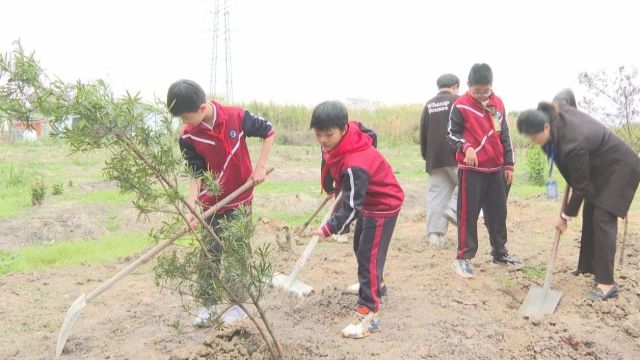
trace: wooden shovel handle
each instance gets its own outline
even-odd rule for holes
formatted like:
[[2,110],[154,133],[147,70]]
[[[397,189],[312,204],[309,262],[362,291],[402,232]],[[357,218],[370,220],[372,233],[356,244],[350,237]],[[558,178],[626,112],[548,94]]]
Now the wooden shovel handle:
[[[555,265],[555,261],[559,244],[561,234],[560,230],[556,229],[555,237],[545,277],[544,287],[545,291],[549,289],[551,284],[553,273],[553,269]],[[561,207],[560,215],[564,213],[568,199],[570,188],[569,184],[567,184],[564,192]]]
[[326,196],[322,202],[319,206],[312,214],[309,218],[296,232],[293,236],[293,239],[297,239],[308,226],[315,218],[321,210],[334,196],[332,195],[333,194]]
[[[122,270],[88,294],[86,298],[86,302],[90,301],[94,298],[98,296],[117,282],[141,265],[145,263],[171,244],[175,241],[189,232],[191,230],[183,230],[172,237],[160,243]],[[203,213],[203,217],[205,218],[216,213],[217,210],[228,204],[240,195],[254,186],[254,181],[250,178],[247,182]],[[273,167],[266,170],[267,175],[273,171]]]

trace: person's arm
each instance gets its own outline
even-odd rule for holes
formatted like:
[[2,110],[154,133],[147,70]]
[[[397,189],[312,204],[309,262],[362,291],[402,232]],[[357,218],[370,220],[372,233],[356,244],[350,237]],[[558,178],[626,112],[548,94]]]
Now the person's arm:
[[252,176],[251,176],[254,181],[254,185],[262,183],[266,178],[266,164],[270,150],[272,144],[274,139],[274,135],[264,139],[260,155],[254,169]]
[[477,166],[478,164],[475,150],[471,144],[463,138],[464,123],[464,119],[462,115],[455,104],[453,104],[451,110],[449,118],[449,126],[447,138],[451,146],[457,151],[462,152],[465,156],[464,163],[468,166]]
[[429,126],[429,115],[428,108],[429,107],[425,106],[421,116],[420,123],[420,142],[421,154],[422,158],[426,161],[427,159],[426,155],[427,149],[427,145]]
[[500,140],[502,144],[504,153],[504,173],[506,184],[508,185],[512,184],[515,161],[515,156],[513,150],[506,114],[506,110],[503,108],[502,114]]
[[261,117],[257,116],[246,110],[245,109],[243,119],[243,131],[247,137],[258,137],[263,138],[263,145],[258,159],[251,177],[254,181],[255,185],[259,184],[266,179],[266,165],[275,134],[271,123]]
[[[563,204],[562,209],[563,209],[560,215],[557,219],[555,226],[556,229],[560,231],[561,234],[565,232],[568,226],[568,221],[570,218],[567,214],[566,216],[567,209],[569,205],[568,205],[571,200],[569,199],[567,204]],[[575,195],[574,194],[574,189],[573,189],[568,186],[567,186],[565,191],[570,191],[571,196]],[[582,202],[581,198],[579,202]],[[578,209],[580,205],[578,203]],[[564,202],[564,198],[563,196],[563,200]],[[576,212],[577,214],[577,209]]]
[[[191,178],[189,186],[189,192],[187,200],[189,205],[194,209],[196,208],[202,181],[202,177],[207,168],[204,158],[197,153],[193,145],[187,140],[189,138],[184,136],[179,139],[180,149],[187,166],[190,170],[194,177]],[[190,211],[185,215],[191,229],[194,229],[198,224],[196,216]]]
[[[188,204],[195,210],[200,191],[201,188],[202,178],[192,178],[189,185]],[[195,229],[199,224],[195,214],[190,211],[186,212],[186,219],[189,225],[189,229]]]
[[461,113],[458,109],[455,104],[453,104],[450,112],[449,119],[449,125],[447,137],[449,143],[455,151],[459,151],[463,152],[471,145],[465,141],[462,135],[464,128],[464,120]]
[[321,182],[322,190],[328,194],[333,194],[335,191],[335,181],[332,176],[330,172],[326,167],[326,161],[322,157],[321,164]]
[[564,155],[568,158],[568,173],[572,191],[564,213],[566,216],[573,217],[577,215],[584,199],[587,196],[592,196],[594,192],[590,177],[588,150],[578,147]]
[[349,224],[359,216],[363,208],[369,181],[369,175],[364,169],[357,167],[350,167],[342,173],[342,187],[341,191],[342,195],[341,206],[326,224],[316,230],[315,234],[324,238],[334,234],[341,234],[346,230]]

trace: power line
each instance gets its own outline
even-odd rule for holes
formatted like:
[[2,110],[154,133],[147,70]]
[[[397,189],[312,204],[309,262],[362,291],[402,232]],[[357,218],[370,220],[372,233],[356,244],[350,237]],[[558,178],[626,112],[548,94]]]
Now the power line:
[[[225,77],[225,97],[227,101],[232,102],[233,98],[232,55],[230,15],[229,0],[223,0],[224,41]],[[215,97],[219,88],[217,85],[218,81],[218,46],[220,27],[219,15],[220,11],[220,2],[217,0],[213,0],[213,20],[212,43],[211,67],[210,82],[210,92]]]
[[217,95],[216,89],[217,85],[217,62],[218,44],[219,10],[219,6],[218,1],[214,1],[213,20],[213,25],[212,54],[211,66],[210,85],[210,92],[213,96]]
[[226,59],[225,63],[226,67],[226,97],[228,102],[233,102],[233,92],[232,69],[231,46],[231,31],[229,17],[230,19],[229,6],[229,0],[224,0],[224,4],[225,38],[225,51]]

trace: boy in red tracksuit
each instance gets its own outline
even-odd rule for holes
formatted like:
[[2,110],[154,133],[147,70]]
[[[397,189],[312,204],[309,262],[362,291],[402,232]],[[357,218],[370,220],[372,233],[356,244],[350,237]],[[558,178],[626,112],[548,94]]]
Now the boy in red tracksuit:
[[[252,178],[257,185],[266,179],[265,166],[274,137],[274,133],[271,123],[241,108],[224,106],[212,100],[208,102],[202,88],[196,83],[190,80],[178,80],[170,86],[167,96],[167,105],[172,115],[180,117],[185,125],[179,140],[179,146],[188,165],[195,175],[190,184],[188,201],[194,209],[199,202],[204,212]],[[237,197],[231,204],[226,205],[205,220],[217,232],[220,220],[233,216],[234,212],[241,206],[251,206],[252,188]],[[253,169],[246,141],[246,137],[258,137],[264,139],[261,152],[258,161]],[[219,301],[211,294],[202,297],[209,298],[201,309],[194,325],[199,326],[206,325],[210,314],[209,308]],[[202,175],[209,171],[219,183],[222,191],[217,195],[208,193]],[[211,239],[207,239],[210,243],[208,251],[219,262],[220,247]],[[186,216],[192,230],[198,223],[196,216],[189,212]],[[204,293],[211,293],[204,288]]]
[[477,232],[477,221],[481,208],[483,211],[492,249],[493,264],[522,266],[520,261],[508,255],[506,247],[507,237],[506,221],[507,209],[506,204],[507,188],[513,180],[514,158],[503,101],[492,92],[492,71],[488,64],[475,64],[471,69],[468,80],[469,91],[456,100],[450,114],[448,138],[451,145],[455,147],[459,181],[457,218],[458,228],[458,252],[453,265],[457,274],[465,278],[470,278],[476,276],[469,262],[475,255],[478,247]]
[[387,252],[396,221],[404,198],[404,193],[397,180],[390,165],[380,153],[372,146],[373,138],[359,122],[349,121],[346,105],[336,101],[328,101],[317,105],[313,111],[310,127],[314,129],[317,139],[321,146],[325,165],[322,171],[322,182],[326,179],[326,173],[330,174],[342,195],[341,206],[327,223],[314,232],[322,238],[342,233],[352,221],[356,220],[356,227],[354,235],[354,248],[358,264],[359,293],[356,313],[352,322],[342,330],[342,336],[350,338],[362,338],[381,329],[378,315],[384,266]]

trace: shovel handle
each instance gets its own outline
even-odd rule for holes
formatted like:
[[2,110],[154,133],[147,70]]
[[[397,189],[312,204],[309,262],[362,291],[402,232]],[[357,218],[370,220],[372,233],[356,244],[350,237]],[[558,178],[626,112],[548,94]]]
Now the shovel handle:
[[[170,238],[160,243],[122,270],[88,294],[86,298],[87,303],[108,289],[124,277],[141,265],[145,263],[178,239],[191,231],[189,230],[183,230]],[[203,213],[203,219],[216,213],[216,211],[231,202],[241,194],[245,192],[254,186],[254,181],[250,178],[247,182]],[[273,171],[273,167],[266,170],[267,175]]]
[[[306,247],[303,253],[298,259],[295,264],[291,272],[288,277],[288,281],[285,287],[287,289],[294,283],[305,264],[307,260],[310,256],[319,239],[320,236],[314,235]],[[331,207],[323,219],[321,225],[322,226],[330,220],[337,205],[340,202],[342,195],[340,192],[335,198],[335,200]]]
[[321,210],[332,197],[333,196],[329,195],[325,197],[325,198],[319,206],[313,213],[310,217],[296,232],[293,237],[296,240],[313,220]]
[[[553,274],[553,269],[555,265],[555,261],[559,244],[561,234],[560,230],[556,229],[555,237],[545,277],[544,288],[545,292],[550,288]],[[564,191],[560,214],[564,212],[569,195],[570,187],[568,183]]]

